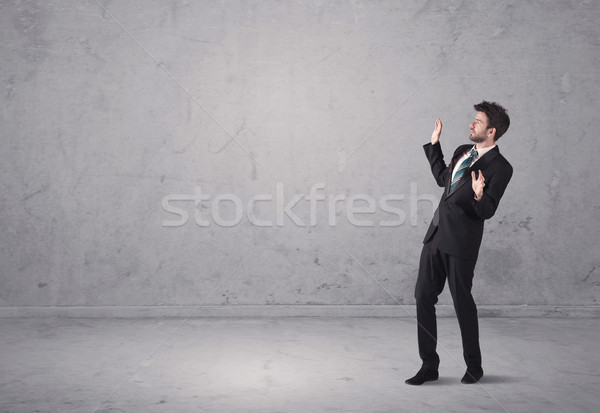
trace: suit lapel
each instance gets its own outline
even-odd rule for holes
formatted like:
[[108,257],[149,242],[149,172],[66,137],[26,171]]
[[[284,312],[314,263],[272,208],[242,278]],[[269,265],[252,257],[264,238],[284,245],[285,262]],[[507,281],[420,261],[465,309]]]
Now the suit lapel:
[[482,169],[484,169],[494,158],[500,154],[498,146],[496,146],[483,156],[474,163],[473,163],[469,169],[469,173],[472,171],[476,171]]

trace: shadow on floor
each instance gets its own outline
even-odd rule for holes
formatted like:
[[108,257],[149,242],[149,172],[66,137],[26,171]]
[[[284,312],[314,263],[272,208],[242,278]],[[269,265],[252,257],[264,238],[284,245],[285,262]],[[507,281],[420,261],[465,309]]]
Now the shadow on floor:
[[520,382],[521,378],[513,376],[499,375],[484,375],[484,376],[480,381],[480,383],[484,384],[507,383],[511,383]]
[[[522,381],[520,378],[513,376],[489,375],[485,375],[480,382],[482,384],[491,384],[510,383],[514,383]],[[440,376],[438,380],[431,382],[424,383],[424,386],[449,385],[465,385],[460,382],[460,377],[447,376],[445,377]]]

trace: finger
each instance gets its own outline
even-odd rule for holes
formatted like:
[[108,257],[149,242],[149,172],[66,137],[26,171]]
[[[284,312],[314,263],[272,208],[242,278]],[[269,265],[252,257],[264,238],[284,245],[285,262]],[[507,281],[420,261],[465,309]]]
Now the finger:
[[475,171],[472,171],[472,180],[476,181],[477,180],[476,178]]
[[479,180],[480,178],[481,182],[484,182],[485,180],[482,174],[481,170],[479,170]]

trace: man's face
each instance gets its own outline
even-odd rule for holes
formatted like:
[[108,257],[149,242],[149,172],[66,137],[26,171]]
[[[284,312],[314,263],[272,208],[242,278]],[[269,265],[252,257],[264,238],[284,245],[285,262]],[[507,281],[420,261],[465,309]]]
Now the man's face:
[[476,116],[474,121],[470,125],[470,129],[471,133],[469,137],[470,140],[476,143],[481,143],[486,141],[488,137],[488,120],[487,115],[483,112],[478,112]]

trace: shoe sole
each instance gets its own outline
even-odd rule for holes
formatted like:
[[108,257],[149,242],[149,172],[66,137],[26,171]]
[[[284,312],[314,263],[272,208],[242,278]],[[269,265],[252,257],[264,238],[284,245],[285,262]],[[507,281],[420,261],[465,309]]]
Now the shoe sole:
[[479,379],[477,379],[473,381],[467,381],[463,379],[461,379],[461,383],[464,384],[474,384],[478,383],[481,379],[480,377]]
[[427,379],[422,383],[410,383],[406,381],[405,380],[405,384],[415,386],[421,385],[425,383],[425,382],[436,381],[439,379],[437,378],[430,378],[432,379]]

